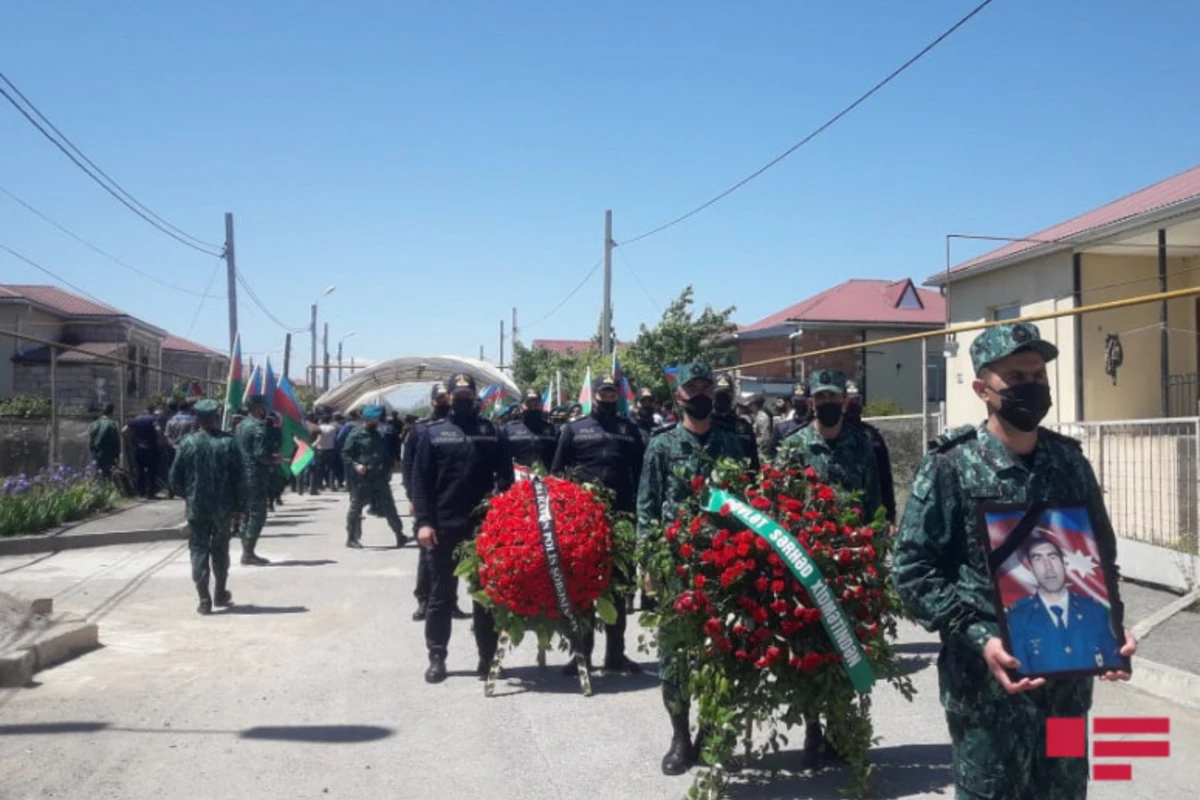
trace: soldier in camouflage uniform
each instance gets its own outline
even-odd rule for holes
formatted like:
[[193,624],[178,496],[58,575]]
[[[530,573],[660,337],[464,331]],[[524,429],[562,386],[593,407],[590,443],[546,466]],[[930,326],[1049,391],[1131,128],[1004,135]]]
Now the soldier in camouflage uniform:
[[[813,468],[822,482],[853,492],[860,492],[864,520],[871,521],[881,504],[878,463],[870,438],[864,430],[848,423],[845,416],[847,378],[841,370],[824,369],[815,371],[808,377],[813,421],[789,436],[781,442],[775,461],[778,468]],[[836,752],[825,742],[819,720],[807,720],[804,751],[806,763],[811,767],[817,767],[823,755],[836,758]]]
[[110,418],[114,410],[111,403],[104,406],[100,416],[92,422],[88,429],[89,449],[100,473],[106,478],[110,478],[113,468],[120,460],[121,440],[119,429],[115,421]]
[[734,407],[736,389],[733,377],[727,371],[716,375],[712,421],[714,425],[734,434],[739,440],[744,457],[749,459],[751,469],[755,471],[759,470],[759,462],[755,431],[753,424],[736,413]]
[[[735,433],[712,423],[713,377],[708,364],[694,363],[680,367],[676,400],[683,413],[683,424],[671,423],[656,430],[646,450],[637,499],[637,530],[640,538],[661,536],[663,527],[674,519],[678,509],[693,493],[690,483],[691,476],[708,474],[715,460],[723,457],[744,458],[743,446]],[[696,763],[703,745],[703,731],[694,744],[691,740],[689,722],[689,701],[683,689],[690,666],[674,653],[660,649],[660,671],[664,703],[670,716],[673,732],[671,744],[662,761],[662,772],[668,775],[680,775]],[[683,590],[682,586],[659,587],[666,597],[673,597]],[[669,618],[661,622],[664,629],[672,623]]]
[[361,550],[362,520],[362,508],[369,503],[375,513],[386,518],[389,526],[395,535],[397,548],[403,547],[408,540],[403,531],[403,526],[397,512],[389,481],[391,474],[391,456],[388,443],[378,429],[385,412],[383,405],[371,405],[364,408],[362,414],[364,424],[355,428],[348,436],[342,449],[342,455],[350,496],[347,518],[347,547]]
[[880,500],[886,511],[887,521],[891,524],[896,523],[896,508],[894,486],[889,449],[881,431],[876,427],[863,421],[863,405],[861,393],[855,383],[847,381],[845,416],[847,424],[860,428],[868,435],[875,453],[880,480]]
[[246,514],[241,531],[242,549],[241,564],[259,566],[269,564],[268,560],[256,554],[256,545],[266,520],[271,471],[279,469],[277,458],[272,452],[265,419],[267,414],[266,399],[262,394],[249,396],[248,402],[248,415],[237,425],[234,435],[243,460],[246,489]]
[[[1106,564],[1116,565],[1116,541],[1095,476],[1077,441],[1037,426],[1052,405],[1045,364],[1057,356],[1057,348],[1041,339],[1037,327],[1025,322],[987,328],[970,346],[976,377],[972,388],[987,407],[987,420],[978,427],[965,426],[937,438],[918,471],[901,523],[894,560],[894,578],[902,601],[920,625],[941,635],[942,647],[938,662],[940,695],[953,741],[957,798],[1073,800],[1087,796],[1088,759],[1046,757],[1046,718],[1086,716],[1091,705],[1093,682],[1089,677],[1015,679],[1007,673],[1020,665],[1001,643],[984,545],[977,533],[976,503],[1054,501],[1083,504],[1088,509],[1100,554]],[[1108,588],[1114,626],[1122,626],[1123,610],[1114,565]],[[1132,656],[1137,646],[1126,630],[1121,655]],[[1127,679],[1129,674],[1113,671],[1100,676],[1106,680]]]
[[[198,613],[210,615],[213,605],[224,607],[232,604],[232,597],[227,588],[229,561],[229,543],[237,514],[242,510],[244,498],[244,481],[242,457],[231,435],[219,430],[220,407],[214,400],[200,400],[194,408],[200,430],[190,434],[181,441],[169,474],[169,483],[174,494],[185,498],[193,579],[200,599]],[[215,582],[215,601],[209,590],[210,563]]]

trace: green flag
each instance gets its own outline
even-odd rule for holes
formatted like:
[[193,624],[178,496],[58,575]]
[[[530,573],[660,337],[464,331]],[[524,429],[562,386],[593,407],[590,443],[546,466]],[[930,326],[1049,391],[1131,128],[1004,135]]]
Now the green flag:
[[227,383],[227,390],[222,427],[228,430],[233,415],[242,406],[245,389],[245,383],[243,372],[240,332],[235,337],[230,359],[231,360]]

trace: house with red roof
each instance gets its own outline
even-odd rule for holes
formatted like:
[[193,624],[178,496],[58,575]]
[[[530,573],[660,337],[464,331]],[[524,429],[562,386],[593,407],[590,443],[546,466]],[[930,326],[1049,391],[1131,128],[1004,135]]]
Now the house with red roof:
[[[561,355],[582,354],[593,349],[598,350],[597,346],[590,340],[552,339],[535,339],[531,341],[530,349],[542,348]],[[614,349],[619,352],[625,348],[627,344],[614,341]]]
[[[952,324],[1008,319],[1126,299],[1161,291],[1200,286],[1200,170],[1198,166],[1072,218],[958,264],[925,281],[943,290]],[[1043,338],[1056,344],[1061,354],[1048,370],[1054,401],[1048,423],[1196,416],[1200,301],[1196,296],[1155,302],[1037,322]],[[946,350],[947,422],[952,425],[978,422],[983,410],[973,391],[969,347],[977,333],[963,333]],[[1115,365],[1115,343],[1119,343],[1120,363]]]
[[228,354],[219,352],[208,347],[174,335],[168,334],[162,342],[162,368],[170,374],[160,374],[158,392],[168,394],[184,380],[176,375],[190,375],[202,379],[202,385],[205,392],[209,391],[209,387],[212,383],[224,381],[228,375],[229,365]]
[[[825,368],[844,370],[858,385],[865,401],[890,399],[907,412],[918,413],[922,410],[922,347],[919,341],[882,345],[871,345],[878,340],[943,328],[945,321],[945,305],[939,292],[918,288],[911,279],[896,280],[851,279],[787,307],[749,325],[739,327],[735,336],[739,363],[745,365],[740,370],[742,390],[773,395],[789,395],[793,384],[803,382],[811,370]],[[757,362],[860,343],[862,348],[814,357],[752,366]],[[928,375],[926,404],[937,404],[944,381],[935,370]],[[929,341],[927,364],[940,368],[942,346],[940,340]]]

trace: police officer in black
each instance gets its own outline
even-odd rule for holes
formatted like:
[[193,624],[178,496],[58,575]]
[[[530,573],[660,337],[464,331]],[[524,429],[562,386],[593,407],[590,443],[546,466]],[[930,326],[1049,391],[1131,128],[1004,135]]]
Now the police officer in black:
[[[409,514],[413,516],[412,489],[411,478],[414,465],[418,438],[430,424],[445,418],[450,413],[450,397],[445,384],[441,382],[433,383],[430,394],[431,408],[431,415],[418,421],[410,427],[402,448],[401,467],[401,477],[406,496],[409,500]],[[422,622],[426,619],[432,581],[430,555],[426,549],[420,548],[418,559],[416,586],[414,592],[418,605],[412,616],[413,621]],[[464,619],[469,616],[457,606],[457,597],[452,610],[452,619]]]
[[811,420],[809,408],[809,395],[807,387],[804,383],[794,384],[790,402],[792,409],[791,413],[774,424],[771,451],[772,457],[776,454],[779,444],[786,438],[807,425]]
[[642,435],[643,446],[647,445],[653,432],[658,426],[655,415],[655,399],[652,391],[648,388],[642,388],[638,394],[635,422]]
[[744,453],[749,454],[750,467],[756,472],[759,468],[758,451],[753,426],[750,422],[737,414],[735,408],[735,383],[730,373],[718,373],[714,387],[714,403],[711,418],[713,424],[736,435]]
[[[467,374],[457,374],[450,379],[451,410],[448,417],[428,425],[417,440],[411,480],[415,522],[419,544],[430,553],[432,579],[424,634],[429,652],[429,664],[424,680],[436,684],[446,679],[446,655],[451,632],[452,611],[457,593],[454,553],[459,544],[474,535],[476,509],[491,492],[506,490],[513,482],[512,460],[505,440],[492,422],[479,416],[475,380]],[[479,656],[477,671],[480,678],[485,679],[496,651],[498,636],[492,615],[482,605],[473,603],[473,629]]]
[[881,502],[885,509],[888,522],[894,524],[896,520],[896,505],[893,478],[889,451],[885,440],[878,428],[862,420],[863,406],[861,394],[856,384],[852,382],[846,382],[846,407],[844,413],[845,423],[861,429],[868,435],[875,455],[879,473]]
[[[618,414],[618,388],[613,376],[607,375],[594,382],[592,389],[592,410],[590,414],[570,423],[563,429],[551,469],[552,473],[583,482],[601,483],[615,493],[614,510],[636,514],[636,499],[645,449],[640,431],[632,421]],[[640,668],[625,655],[625,635],[627,616],[627,600],[617,603],[617,622],[606,626],[606,643],[605,670],[630,674],[641,672]],[[590,666],[594,646],[594,635],[589,631],[580,644]],[[574,675],[577,668],[573,662],[568,662],[563,674]],[[624,577],[614,575],[615,580]]]
[[552,463],[557,448],[559,433],[557,427],[547,419],[543,410],[541,397],[536,389],[529,388],[524,395],[519,418],[503,426],[502,431],[507,440],[514,464],[531,469],[535,464],[539,464],[547,471]]

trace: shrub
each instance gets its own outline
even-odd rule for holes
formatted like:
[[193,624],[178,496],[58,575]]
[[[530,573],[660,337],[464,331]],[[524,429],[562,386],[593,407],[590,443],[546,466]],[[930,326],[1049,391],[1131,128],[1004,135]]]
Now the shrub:
[[98,474],[92,466],[82,472],[63,465],[45,469],[32,477],[22,474],[6,478],[0,486],[0,537],[30,534],[87,516],[92,513],[112,507],[117,497],[117,492],[113,484]]

